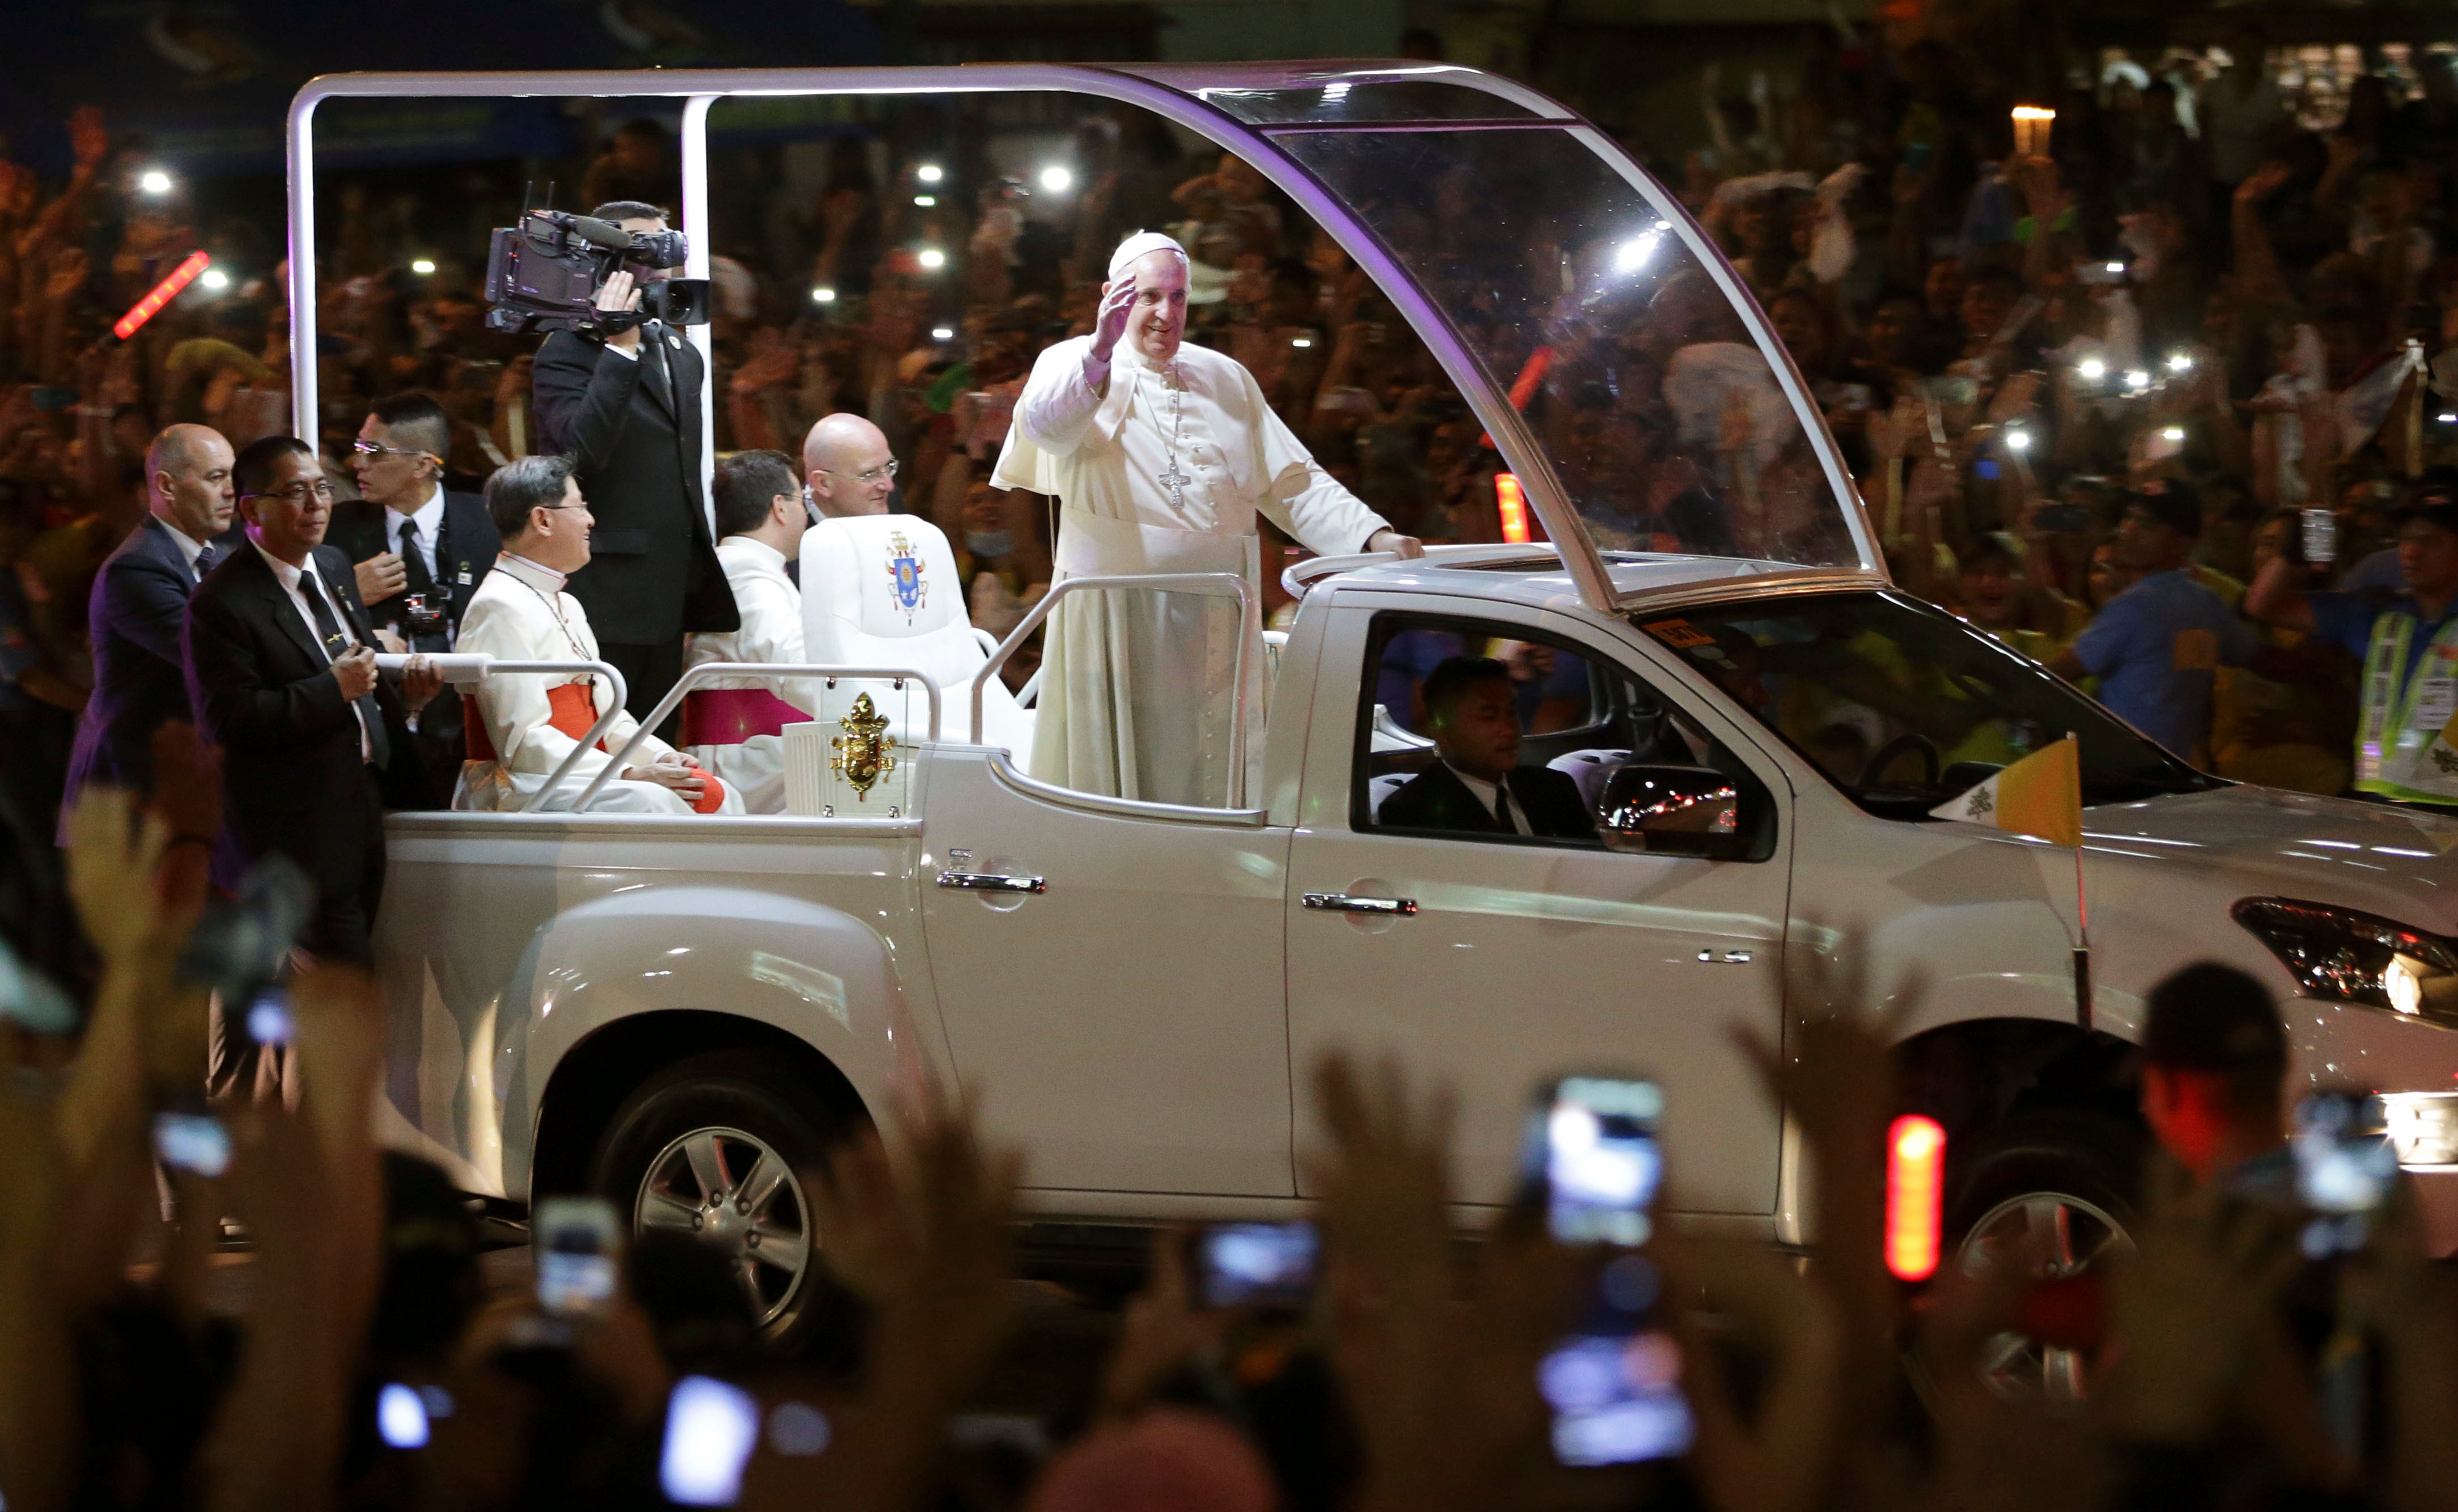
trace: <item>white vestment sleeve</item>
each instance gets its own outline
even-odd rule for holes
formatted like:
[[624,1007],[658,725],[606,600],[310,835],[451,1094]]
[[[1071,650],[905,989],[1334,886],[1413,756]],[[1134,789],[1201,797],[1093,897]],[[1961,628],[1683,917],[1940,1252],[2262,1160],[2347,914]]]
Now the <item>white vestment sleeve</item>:
[[1082,444],[1102,403],[1109,364],[1101,364],[1096,376],[1088,344],[1079,349],[1072,342],[1053,348],[1039,361],[1017,402],[1011,423],[1022,439],[1052,457],[1068,455]]
[[[742,573],[733,583],[741,624],[737,635],[738,656],[743,661],[792,664],[805,662],[802,609],[784,586],[763,574]],[[769,692],[805,714],[818,716],[820,694],[809,680],[781,677],[768,679]]]
[[1323,469],[1268,403],[1250,376],[1245,385],[1251,415],[1258,429],[1263,485],[1256,505],[1266,517],[1310,551],[1326,556],[1362,552],[1372,535],[1389,524]]

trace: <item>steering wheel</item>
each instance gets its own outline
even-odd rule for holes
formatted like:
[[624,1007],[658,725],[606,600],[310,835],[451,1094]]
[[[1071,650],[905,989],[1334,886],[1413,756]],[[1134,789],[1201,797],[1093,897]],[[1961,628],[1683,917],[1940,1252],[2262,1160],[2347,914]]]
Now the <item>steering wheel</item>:
[[1923,755],[1926,770],[1926,786],[1933,789],[1938,785],[1942,768],[1942,757],[1938,747],[1926,735],[1913,732],[1896,736],[1880,748],[1864,767],[1855,785],[1857,791],[1866,791],[1877,777],[1887,770],[1897,757],[1908,750],[1917,750]]

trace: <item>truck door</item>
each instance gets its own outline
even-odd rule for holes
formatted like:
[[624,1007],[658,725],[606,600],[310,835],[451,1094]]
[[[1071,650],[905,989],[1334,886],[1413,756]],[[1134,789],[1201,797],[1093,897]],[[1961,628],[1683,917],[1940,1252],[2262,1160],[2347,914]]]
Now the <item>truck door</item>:
[[[1460,1201],[1504,1202],[1513,1183],[1525,1108],[1539,1081],[1571,1069],[1630,1067],[1659,1080],[1667,1096],[1666,1134],[1672,1185],[1688,1211],[1756,1214],[1775,1210],[1781,1117],[1732,1039],[1740,1027],[1778,1042],[1791,838],[1783,774],[1686,689],[1670,698],[1642,656],[1563,619],[1557,632],[1486,616],[1340,610],[1329,631],[1313,715],[1299,827],[1292,840],[1287,915],[1292,1055],[1301,1082],[1318,1056],[1332,1048],[1400,1055],[1418,1075],[1449,1085],[1459,1097]],[[1536,834],[1385,825],[1376,817],[1414,778],[1446,783],[1423,698],[1427,678],[1450,658],[1498,657],[1525,733],[1517,762],[1589,784],[1574,809],[1557,777],[1514,778]],[[1559,838],[1591,809],[1602,775],[1634,756],[1640,761],[1713,765],[1733,775],[1772,829],[1757,860],[1721,860],[1609,852],[1590,834]],[[1457,821],[1457,802],[1428,804],[1424,787],[1399,808],[1418,820]]]
[[957,749],[930,756],[924,914],[931,971],[959,1074],[979,1091],[986,1127],[1026,1150],[1028,1187],[1072,1191],[1290,1196],[1293,1187],[1281,917],[1288,830],[1237,815],[1070,795],[1018,778],[989,756]]

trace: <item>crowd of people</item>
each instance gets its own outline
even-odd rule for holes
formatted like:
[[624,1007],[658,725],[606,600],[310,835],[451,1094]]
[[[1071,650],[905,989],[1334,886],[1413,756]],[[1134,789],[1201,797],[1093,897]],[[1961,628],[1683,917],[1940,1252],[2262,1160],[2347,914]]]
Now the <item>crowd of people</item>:
[[[217,755],[177,722],[156,735],[155,802],[91,787],[67,819],[69,892],[103,965],[91,1017],[17,989],[0,1070],[0,1135],[18,1172],[0,1208],[0,1484],[11,1508],[353,1508],[707,1505],[1221,1512],[1287,1508],[1706,1507],[1741,1512],[1843,1507],[2432,1507],[2447,1504],[2458,1377],[2458,1294],[2426,1252],[2409,1195],[2314,1224],[2282,1120],[2288,1044],[2261,986],[2226,966],[2189,966],[2151,993],[2140,1055],[2139,1104],[2152,1139],[2129,1243],[2078,1275],[2058,1269],[2060,1234],[1996,1230],[1909,1288],[1888,1214],[1892,1025],[1920,990],[1862,981],[1860,941],[1795,952],[1796,1042],[1757,1047],[1766,1092],[1796,1111],[1812,1181],[1807,1251],[1787,1258],[1752,1239],[1635,1228],[1607,1243],[1563,1241],[1537,1179],[1469,1256],[1452,1242],[1451,1120],[1439,1090],[1332,1056],[1314,1074],[1317,1265],[1278,1270],[1260,1301],[1226,1298],[1185,1233],[1157,1236],[1147,1278],[1080,1370],[1042,1368],[1031,1410],[982,1405],[1027,1312],[1050,1313],[1048,1287],[1019,1280],[1012,1222],[1023,1156],[981,1146],[964,1102],[919,1092],[899,1116],[896,1155],[866,1132],[838,1147],[814,1193],[828,1302],[799,1354],[770,1350],[727,1260],[680,1234],[567,1236],[573,1207],[541,1206],[533,1287],[484,1263],[485,1227],[440,1170],[371,1142],[385,1028],[379,990],[346,965],[297,976],[281,1022],[251,1030],[293,1062],[287,1094],[199,1106],[208,991],[195,967],[205,858],[177,841],[214,824]],[[235,1223],[251,1252],[244,1298],[234,1308],[215,1257]],[[2026,1378],[2008,1341],[2048,1336],[2069,1365]],[[1642,1429],[1585,1438],[1561,1425],[1636,1404]]]

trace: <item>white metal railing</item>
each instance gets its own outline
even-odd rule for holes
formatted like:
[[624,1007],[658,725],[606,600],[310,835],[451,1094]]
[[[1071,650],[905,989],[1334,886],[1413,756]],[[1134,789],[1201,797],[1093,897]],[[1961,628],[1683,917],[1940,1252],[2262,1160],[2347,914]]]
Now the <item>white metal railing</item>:
[[1245,681],[1250,628],[1260,633],[1258,593],[1241,574],[1222,572],[1071,577],[1056,583],[1033,605],[974,676],[970,685],[970,715],[977,740],[981,732],[987,684],[1067,593],[1090,590],[1181,591],[1237,598],[1240,607],[1241,627],[1233,667],[1234,693],[1231,716],[1229,809],[1243,809],[1247,761],[1244,737],[1247,708]]
[[493,676],[588,673],[608,678],[613,692],[612,703],[592,727],[586,738],[576,743],[541,788],[517,810],[524,813],[539,810],[587,751],[596,748],[625,707],[628,691],[623,675],[605,661],[498,659],[483,653],[385,653],[375,657],[379,672],[402,672],[414,655],[423,655],[441,671],[447,682],[457,689],[477,687]]
[[617,752],[612,754],[605,769],[584,789],[574,808],[581,809],[616,775],[638,745],[674,712],[696,684],[719,677],[744,677],[794,676],[822,678],[832,684],[840,680],[890,681],[901,691],[906,680],[919,683],[927,694],[928,706],[928,738],[935,742],[940,736],[942,718],[942,693],[927,675],[915,669],[862,667],[816,664],[707,662],[689,668]]

